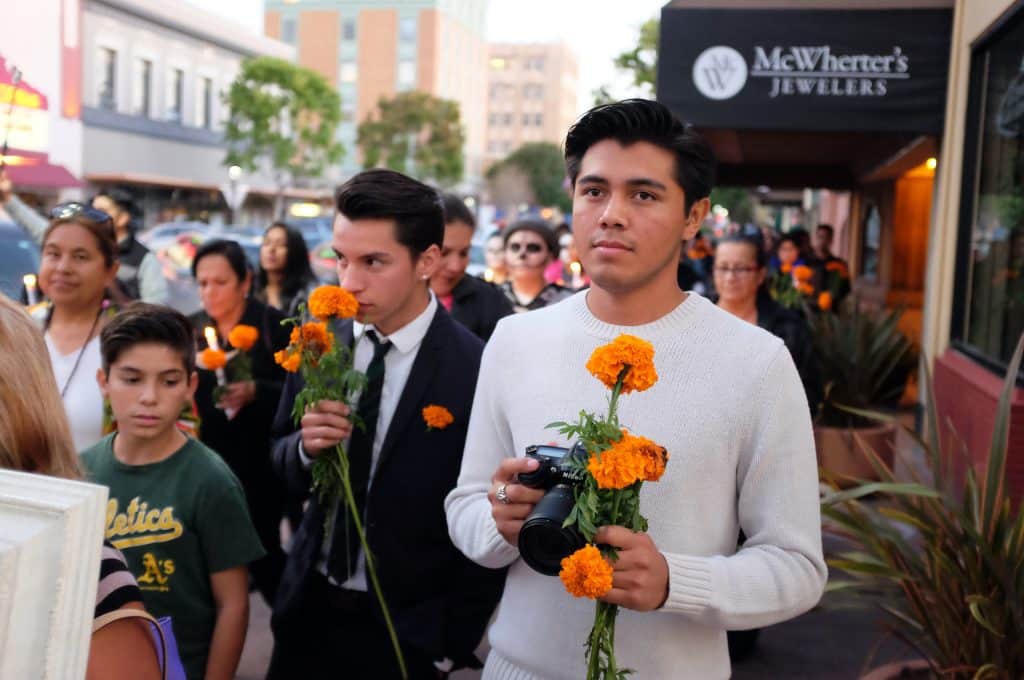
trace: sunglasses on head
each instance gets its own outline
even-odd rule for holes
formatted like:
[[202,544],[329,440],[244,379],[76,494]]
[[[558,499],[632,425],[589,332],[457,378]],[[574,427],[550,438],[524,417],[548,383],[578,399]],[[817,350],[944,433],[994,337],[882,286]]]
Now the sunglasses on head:
[[510,243],[507,247],[508,251],[513,254],[517,254],[524,249],[527,254],[537,254],[542,252],[544,248],[541,244],[533,243],[524,244],[516,243]]
[[112,219],[110,215],[87,204],[76,201],[72,201],[57,205],[51,210],[49,215],[51,220],[68,220],[81,217],[97,223],[109,222]]

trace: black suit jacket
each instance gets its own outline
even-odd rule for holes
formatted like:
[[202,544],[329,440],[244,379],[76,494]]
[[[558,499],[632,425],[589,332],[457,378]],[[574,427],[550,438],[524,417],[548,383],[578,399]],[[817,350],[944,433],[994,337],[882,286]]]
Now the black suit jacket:
[[[443,503],[447,494],[457,483],[483,343],[459,324],[439,305],[418,353],[384,440],[367,499],[366,518],[367,539],[374,554],[383,591],[401,640],[436,659],[451,658],[457,666],[479,666],[473,654],[504,588],[504,570],[488,570],[470,561],[456,549],[449,538]],[[309,501],[291,549],[274,608],[272,627],[276,636],[302,635],[303,613],[320,554],[324,531],[325,509],[314,495]],[[289,375],[274,423],[273,464],[292,496],[309,497],[311,477],[298,458],[301,433],[297,431],[291,414],[293,402],[303,383],[298,373]],[[428,431],[421,410],[428,405],[443,405],[454,415],[454,423],[444,429]],[[352,343],[352,323],[346,320],[336,327],[338,341]]]

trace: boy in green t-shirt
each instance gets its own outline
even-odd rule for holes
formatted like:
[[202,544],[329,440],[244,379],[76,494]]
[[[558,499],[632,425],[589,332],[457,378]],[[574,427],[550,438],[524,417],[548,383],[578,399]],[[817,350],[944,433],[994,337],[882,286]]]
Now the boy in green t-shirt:
[[249,517],[241,485],[219,456],[175,427],[183,403],[190,399],[197,385],[193,333],[186,317],[167,307],[135,303],[113,318],[101,333],[102,366],[96,377],[118,423],[118,430],[81,454],[92,479],[110,488],[105,535],[125,555],[141,589],[147,610],[159,617],[170,615],[183,664],[190,680],[225,680],[234,677],[248,625],[248,575],[246,565],[265,554]]

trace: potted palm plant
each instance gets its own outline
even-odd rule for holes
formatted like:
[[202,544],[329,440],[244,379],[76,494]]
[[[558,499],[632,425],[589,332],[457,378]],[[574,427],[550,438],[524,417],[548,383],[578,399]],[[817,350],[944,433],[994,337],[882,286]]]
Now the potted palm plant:
[[[889,633],[906,642],[920,654],[918,676],[898,668],[892,670],[902,674],[871,677],[928,677],[1015,680],[1024,677],[1024,504],[1007,497],[1005,478],[1009,442],[1010,406],[1024,348],[1023,335],[1008,368],[994,423],[988,459],[979,474],[969,463],[962,479],[957,479],[954,456],[967,456],[958,439],[941,430],[928,377],[929,396],[923,436],[910,432],[925,455],[925,469],[906,483],[897,482],[890,466],[871,450],[864,452],[881,480],[842,490],[828,474],[829,488],[822,498],[822,514],[832,521],[825,528],[850,543],[851,550],[829,557],[830,567],[844,571],[844,578],[829,583],[830,598],[851,592],[859,603],[874,601],[890,615]],[[862,412],[862,416],[887,422],[891,416]]]
[[837,313],[807,311],[821,372],[824,396],[815,419],[815,440],[820,466],[845,483],[873,477],[874,471],[859,451],[858,438],[890,464],[896,427],[890,423],[880,423],[858,412],[871,410],[894,411],[917,364],[918,351],[897,326],[903,309],[875,312],[861,309],[857,298],[846,300]]

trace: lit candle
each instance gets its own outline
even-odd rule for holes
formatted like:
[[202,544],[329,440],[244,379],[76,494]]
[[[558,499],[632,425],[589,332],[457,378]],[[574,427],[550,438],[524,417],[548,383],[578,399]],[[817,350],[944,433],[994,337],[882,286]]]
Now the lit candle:
[[572,273],[572,287],[575,291],[582,287],[582,279],[581,275],[582,269],[581,264],[577,261],[572,261],[569,266]]
[[492,283],[494,278],[494,273],[491,268],[487,268],[484,272],[484,278],[488,283]]
[[[215,329],[210,326],[204,327],[204,334],[210,349],[216,350],[220,350],[217,334]],[[224,367],[216,369],[215,373],[217,378],[218,386],[224,387],[227,383]],[[224,410],[228,420],[232,420],[236,413],[234,409],[229,408]]]
[[218,350],[219,346],[217,334],[214,328],[210,326],[206,326],[204,330],[204,334],[207,341],[208,345],[211,349]]
[[28,305],[36,305],[39,301],[38,296],[37,279],[36,274],[25,274],[23,278],[23,283],[26,290]]

